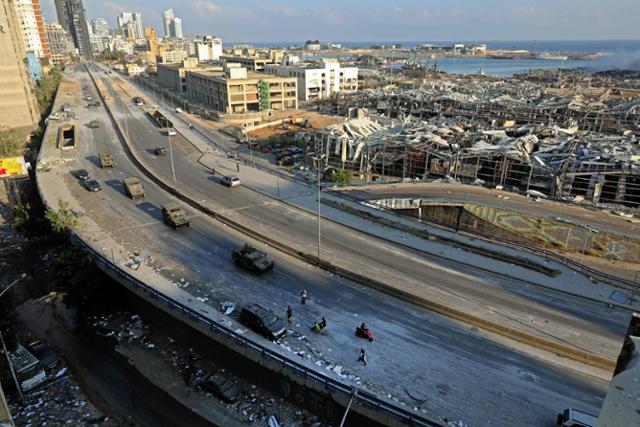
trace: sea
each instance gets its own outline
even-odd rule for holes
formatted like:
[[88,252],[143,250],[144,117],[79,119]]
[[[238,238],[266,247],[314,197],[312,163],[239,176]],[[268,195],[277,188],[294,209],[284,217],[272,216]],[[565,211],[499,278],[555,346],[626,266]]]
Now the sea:
[[[365,48],[375,45],[401,45],[405,48],[411,48],[421,44],[450,45],[455,43],[474,44],[487,44],[488,49],[493,50],[505,49],[528,50],[535,49],[539,53],[545,52],[556,53],[586,53],[603,54],[598,60],[509,59],[478,58],[462,57],[442,57],[437,59],[437,68],[448,73],[469,74],[474,74],[482,72],[487,75],[507,77],[537,69],[584,69],[590,71],[601,71],[615,69],[631,69],[640,71],[640,40],[545,40],[535,41],[531,40],[509,41],[502,40],[472,41],[430,41],[335,41],[344,47]],[[304,45],[303,41],[292,42],[255,42],[250,44],[256,47],[280,47],[299,46]],[[435,61],[428,57],[417,57],[415,58],[431,65]]]

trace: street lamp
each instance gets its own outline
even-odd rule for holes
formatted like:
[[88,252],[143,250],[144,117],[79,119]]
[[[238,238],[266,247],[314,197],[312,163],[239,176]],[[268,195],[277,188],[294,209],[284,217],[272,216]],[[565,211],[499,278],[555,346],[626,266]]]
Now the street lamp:
[[[25,405],[25,400],[23,392],[19,382],[16,375],[9,353],[7,349],[2,335],[2,331],[0,329],[0,342],[3,351],[7,360],[11,373],[14,382],[20,398],[22,404]],[[26,273],[22,273],[22,275],[17,279],[0,292],[0,298],[10,289],[21,280],[26,277]]]
[[322,141],[318,141],[318,150],[316,159],[317,177],[317,218],[318,230],[317,253],[318,261],[320,261],[321,255],[321,167],[322,169],[321,163],[324,156],[322,153]]
[[172,131],[168,130],[168,134],[169,152],[171,167],[173,182],[174,186],[176,186],[176,178],[175,171],[173,154],[172,149],[171,136],[171,132]]

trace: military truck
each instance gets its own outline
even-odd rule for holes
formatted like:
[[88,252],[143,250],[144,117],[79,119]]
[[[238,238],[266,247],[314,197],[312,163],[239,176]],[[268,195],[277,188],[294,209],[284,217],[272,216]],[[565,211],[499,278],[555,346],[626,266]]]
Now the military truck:
[[170,202],[162,206],[162,211],[164,222],[169,225],[177,229],[178,228],[184,226],[189,226],[190,222],[187,217],[186,211],[181,207],[178,204]]
[[123,180],[124,189],[127,196],[132,199],[144,198],[145,194],[143,186],[141,182],[136,177],[130,177]]
[[246,243],[242,247],[233,251],[232,258],[237,265],[255,273],[260,274],[272,270],[274,266],[274,262],[268,257],[266,253],[255,248]]
[[112,157],[109,153],[99,153],[99,157],[100,163],[101,168],[110,168],[114,166],[114,161]]
[[99,128],[99,122],[97,120],[93,120],[89,122],[88,126],[93,129],[95,128]]

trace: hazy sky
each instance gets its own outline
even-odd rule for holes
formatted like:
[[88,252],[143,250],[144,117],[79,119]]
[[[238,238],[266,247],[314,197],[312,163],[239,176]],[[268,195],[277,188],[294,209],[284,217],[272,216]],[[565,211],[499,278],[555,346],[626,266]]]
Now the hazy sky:
[[[114,27],[116,15],[123,11],[141,12],[144,26],[154,26],[162,35],[161,12],[168,8],[173,8],[176,16],[182,17],[184,35],[215,34],[229,41],[303,41],[307,39],[319,39],[323,41],[432,40],[534,40],[591,39],[640,39],[640,0],[400,0],[396,1],[364,0],[296,0],[139,0],[127,2],[122,0],[83,0],[89,18],[104,17]],[[55,20],[54,0],[40,0],[47,20]]]

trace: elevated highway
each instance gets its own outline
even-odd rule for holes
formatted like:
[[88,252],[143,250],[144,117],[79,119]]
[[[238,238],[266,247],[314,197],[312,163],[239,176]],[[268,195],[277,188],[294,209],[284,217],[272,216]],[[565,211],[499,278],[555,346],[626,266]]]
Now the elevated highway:
[[[50,171],[37,173],[42,196],[54,207],[58,199],[68,201],[85,224],[76,232],[115,265],[126,270],[160,292],[277,353],[345,382],[416,408],[416,412],[436,419],[443,417],[476,425],[551,425],[556,412],[570,406],[597,413],[608,381],[606,372],[559,359],[402,301],[323,271],[265,246],[185,205],[192,218],[191,228],[177,232],[162,224],[159,206],[174,198],[148,178],[130,160],[103,110],[84,110],[78,96],[81,85],[91,85],[87,74],[79,71],[64,82],[62,97],[77,106],[79,124],[98,118],[104,125],[96,131],[82,130],[78,151],[61,154],[46,137],[40,159],[49,161]],[[509,313],[572,328],[573,344],[580,345],[584,335],[590,335],[601,354],[610,356],[617,351],[628,313],[592,301],[578,300],[481,270],[432,258],[382,240],[376,241],[331,223],[324,227],[326,253],[336,258],[355,253],[361,268],[380,276],[385,269],[393,272],[393,278],[448,289],[452,298],[457,295],[468,301],[478,301],[502,314]],[[198,161],[203,156],[180,136],[174,140],[177,182],[201,200],[216,202],[226,214],[242,214],[245,221],[255,227],[269,228],[273,234],[296,240],[312,252],[315,228],[306,214],[245,188],[233,192],[221,186]],[[156,158],[149,150],[166,142],[166,137],[140,112],[132,111],[105,74],[95,73],[113,99],[109,104],[136,148],[161,178],[171,183],[169,158]],[[288,338],[277,344],[269,343],[241,327],[234,317],[226,318],[217,312],[219,302],[230,300],[240,305],[258,300],[283,315],[288,303],[294,305],[294,320]],[[273,274],[258,278],[236,268],[229,260],[230,251],[246,240],[267,250],[277,263]],[[85,192],[68,172],[82,166],[104,185],[98,194]],[[135,202],[125,197],[120,182],[126,176],[137,176],[144,184],[147,195],[144,200]],[[364,318],[377,335],[374,343],[360,343],[353,336],[353,328]],[[322,315],[329,320],[328,336],[311,335],[308,326]],[[98,151],[111,151],[117,164],[114,169],[99,169],[96,160]],[[367,347],[370,365],[363,367],[356,362],[358,347]],[[312,299],[305,307],[296,302],[300,289],[307,289]],[[142,266],[134,271],[136,253],[147,259]],[[427,397],[421,404],[410,395]]]

